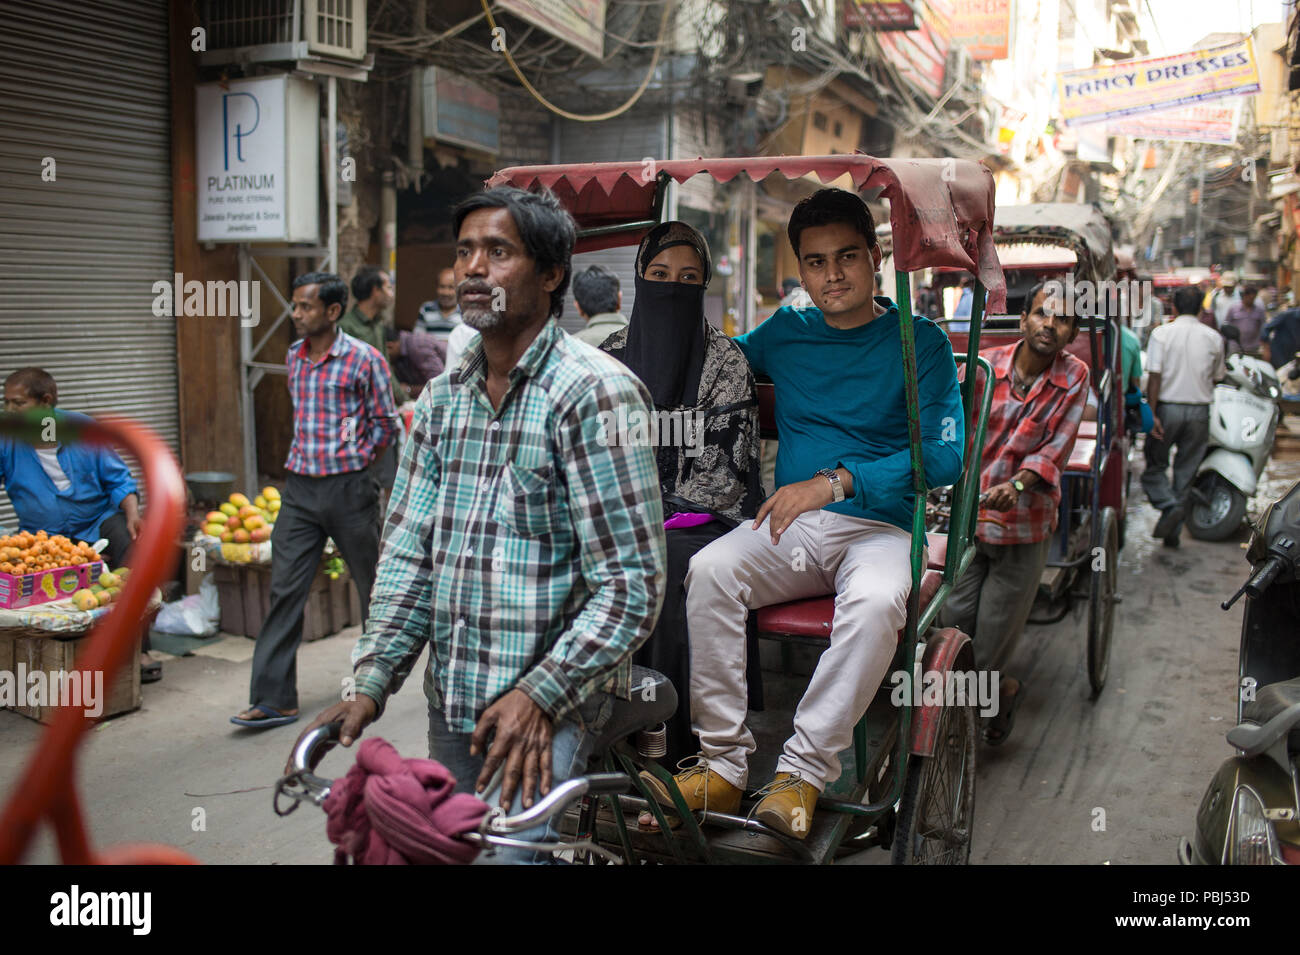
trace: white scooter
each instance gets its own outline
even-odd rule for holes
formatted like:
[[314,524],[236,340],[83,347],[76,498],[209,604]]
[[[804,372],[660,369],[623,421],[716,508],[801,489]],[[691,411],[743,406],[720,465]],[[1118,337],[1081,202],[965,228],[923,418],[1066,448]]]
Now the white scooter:
[[1186,524],[1193,538],[1215,541],[1228,539],[1237,532],[1246,513],[1247,501],[1256,491],[1259,476],[1268,460],[1280,416],[1278,403],[1281,393],[1280,383],[1272,366],[1262,360],[1240,354],[1232,354],[1226,360],[1227,373],[1223,381],[1216,385],[1210,415],[1207,451],[1190,489]]

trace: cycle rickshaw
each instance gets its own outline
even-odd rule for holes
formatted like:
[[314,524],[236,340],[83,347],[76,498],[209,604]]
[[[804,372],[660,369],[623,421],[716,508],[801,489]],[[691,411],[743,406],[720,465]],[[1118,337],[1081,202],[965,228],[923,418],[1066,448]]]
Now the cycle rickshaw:
[[[1118,281],[1109,225],[1101,212],[1089,205],[1049,203],[999,207],[994,239],[1007,282],[1007,314],[988,315],[981,344],[986,348],[1019,340],[1019,314],[1027,291],[1040,280],[1058,280],[1065,306],[1078,309],[1080,333],[1067,349],[1089,366],[1096,419],[1081,421],[1075,445],[1063,474],[1058,524],[1040,586],[1039,603],[1031,623],[1048,624],[1064,619],[1076,599],[1087,599],[1087,672],[1094,697],[1101,692],[1107,679],[1114,617],[1116,564],[1124,541],[1130,442],[1125,427],[1119,325],[1131,311],[1132,284]],[[955,352],[969,347],[966,333],[949,331]]]
[[[657,163],[649,177],[643,162],[511,168],[497,173],[488,184],[551,189],[572,212],[580,227],[577,252],[635,243],[660,220],[668,182],[702,174],[724,183],[743,173],[757,182],[774,173],[829,183],[847,175],[857,191],[877,190],[890,203],[900,322],[899,351],[904,371],[914,503],[910,563],[912,585],[894,664],[915,686],[974,669],[969,637],[957,630],[936,627],[938,611],[972,558],[981,453],[992,394],[991,368],[977,354],[985,297],[996,312],[1004,309],[1005,285],[993,242],[993,178],[984,166],[964,160],[889,160],[860,155],[673,161]],[[637,776],[643,767],[666,782],[669,772],[629,743],[634,734],[665,719],[677,705],[674,688],[655,673],[633,671],[634,686],[655,685],[656,692],[618,703],[589,774],[559,786],[520,817],[486,816],[481,830],[466,837],[479,844],[513,844],[510,835],[565,812],[566,847],[580,860],[615,859],[628,861],[825,863],[876,846],[891,848],[895,862],[967,863],[973,834],[977,701],[974,694],[905,694],[896,706],[887,680],[855,729],[852,750],[840,755],[845,772],[823,795],[806,841],[792,840],[743,815],[707,811],[692,815],[678,800],[676,833]],[[939,266],[970,271],[978,277],[969,343],[972,354],[954,356],[984,368],[985,376],[968,375],[961,388],[967,443],[963,474],[953,489],[954,506],[946,544],[924,561],[926,499],[909,272]],[[89,861],[91,854],[77,818],[70,768],[73,749],[82,727],[54,757],[43,747],[37,758],[64,760],[51,779],[67,786],[63,798],[47,784],[33,800],[20,791],[4,818],[32,827],[55,802],[72,818],[58,823],[65,861]],[[824,647],[833,619],[833,595],[758,609],[760,635],[785,643]],[[294,772],[279,781],[275,798],[322,803],[331,783],[310,772],[340,728],[335,724],[314,729],[294,751]],[[98,633],[91,645],[98,661],[119,660],[127,651],[125,630]],[[157,448],[141,454],[151,496],[157,482],[179,484],[157,461]],[[180,494],[172,500],[177,519],[150,523],[157,543],[178,530]],[[648,809],[658,820],[660,832],[639,832],[626,814]],[[19,856],[31,833],[7,844],[0,829],[0,863]],[[181,854],[163,849],[131,856],[156,861],[187,861]],[[763,420],[770,429],[774,395],[767,389],[760,393]],[[147,593],[145,574],[133,575],[124,598]],[[51,729],[73,730],[71,712]]]
[[[680,801],[675,810],[683,825],[675,832],[636,774],[643,767],[666,782],[669,772],[622,741],[608,751],[603,768],[630,776],[636,795],[607,796],[609,812],[597,814],[593,800],[572,822],[575,834],[621,850],[628,857],[672,862],[822,862],[875,845],[892,846],[895,861],[967,861],[973,828],[976,722],[974,698],[961,705],[914,705],[911,693],[895,706],[887,681],[856,728],[852,750],[840,755],[845,772],[822,796],[806,841],[789,840],[744,815],[709,812],[692,815]],[[961,268],[979,277],[970,343],[976,348],[985,295],[1001,310],[1005,287],[993,244],[993,181],[985,167],[965,160],[891,160],[859,155],[819,157],[773,157],[519,167],[499,171],[487,184],[552,189],[578,221],[578,252],[635,244],[660,220],[668,184],[704,174],[723,184],[744,173],[756,183],[773,174],[832,182],[848,176],[857,191],[877,190],[889,202],[894,258],[898,272],[895,296],[901,315],[911,317],[910,271],[936,267]],[[900,355],[904,367],[915,500],[907,624],[901,633],[893,670],[944,682],[951,671],[974,671],[968,637],[956,630],[935,628],[939,609],[971,559],[980,456],[993,388],[989,379],[979,389],[973,374],[961,388],[968,436],[965,469],[956,487],[952,526],[944,556],[923,564],[925,485],[922,466],[914,339],[910,321],[901,322]],[[759,636],[788,645],[826,646],[835,602],[831,595],[756,610]],[[760,414],[766,436],[774,436],[772,387],[759,386]],[[626,814],[647,809],[656,817],[660,831],[647,834],[628,824]],[[763,772],[764,734],[756,727],[760,743],[752,771]]]

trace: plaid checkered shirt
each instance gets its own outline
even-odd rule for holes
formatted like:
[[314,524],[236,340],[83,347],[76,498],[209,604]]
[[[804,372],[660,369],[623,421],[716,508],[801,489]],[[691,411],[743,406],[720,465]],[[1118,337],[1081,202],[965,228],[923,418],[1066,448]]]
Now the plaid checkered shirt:
[[1019,342],[980,351],[993,367],[995,383],[982,460],[981,491],[1011,480],[1019,470],[1028,469],[1042,480],[1024,491],[1013,510],[988,513],[1004,523],[1003,528],[988,522],[978,523],[978,539],[990,544],[1004,545],[1039,542],[1055,531],[1061,495],[1061,476],[1071,454],[1087,399],[1089,376],[1087,364],[1063,350],[1048,368],[1036,380],[1022,401],[1012,386],[1012,365]]
[[289,472],[316,477],[358,471],[368,466],[382,449],[395,439],[398,429],[387,364],[377,350],[343,332],[338,332],[329,352],[319,362],[310,361],[306,338],[292,344],[286,356],[290,393],[294,409],[294,435],[285,466]]
[[666,558],[658,474],[652,446],[610,440],[608,424],[624,404],[649,416],[649,393],[618,361],[565,334],[552,319],[518,360],[499,410],[494,410],[486,390],[487,363],[477,336],[456,368],[432,380],[418,399],[390,505],[365,633],[352,653],[358,691],[383,704],[399,688],[427,642],[430,646],[424,691],[453,731],[471,733],[482,711],[505,692],[520,688],[554,721],[568,714],[592,693],[603,688],[629,697],[630,654],[648,638],[662,603]]

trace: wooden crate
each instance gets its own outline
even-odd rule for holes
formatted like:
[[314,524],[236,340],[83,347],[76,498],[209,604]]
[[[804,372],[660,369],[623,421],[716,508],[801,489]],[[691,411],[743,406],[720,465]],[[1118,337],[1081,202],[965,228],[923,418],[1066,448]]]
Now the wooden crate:
[[[255,639],[260,632],[269,612],[271,593],[271,573],[268,565],[231,566],[220,564],[212,569],[220,598],[222,631]],[[342,575],[338,581],[331,581],[323,570],[319,570],[312,583],[303,613],[303,641],[310,642],[332,635],[349,626],[360,623],[359,597],[349,575]]]
[[[27,674],[43,671],[48,682],[50,676],[77,670],[77,657],[89,638],[88,634],[75,635],[49,634],[0,637],[0,663],[10,660],[10,672],[18,673],[20,663]],[[114,679],[103,678],[103,696],[101,720],[138,709],[142,703],[140,668],[141,637],[137,635],[127,662]],[[55,701],[47,698],[44,706],[14,706],[10,708],[23,715],[43,723],[50,723],[59,710],[58,705],[47,705]]]

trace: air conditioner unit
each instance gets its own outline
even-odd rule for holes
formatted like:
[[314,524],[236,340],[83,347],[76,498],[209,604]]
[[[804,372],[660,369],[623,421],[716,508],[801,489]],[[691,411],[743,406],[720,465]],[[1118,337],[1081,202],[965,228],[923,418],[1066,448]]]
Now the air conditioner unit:
[[[206,0],[202,9],[208,52],[239,50],[238,61],[265,62],[312,57],[321,57],[336,60],[360,61],[366,58],[366,0]],[[214,63],[231,57],[212,57]]]
[[304,14],[304,34],[310,53],[360,60],[366,56],[366,0],[303,0]]

